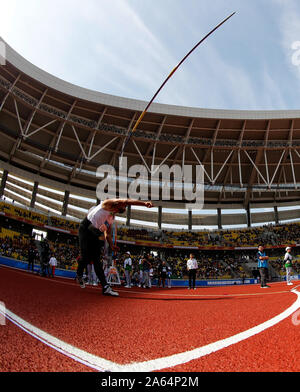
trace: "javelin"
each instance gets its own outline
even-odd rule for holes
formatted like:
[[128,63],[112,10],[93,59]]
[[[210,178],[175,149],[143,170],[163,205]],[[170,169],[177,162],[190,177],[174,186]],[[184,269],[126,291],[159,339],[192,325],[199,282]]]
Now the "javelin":
[[123,145],[120,156],[122,161],[122,159],[125,148],[129,141],[132,135],[136,130],[146,113],[149,108],[157,96],[171,77],[172,77],[177,70],[182,64],[197,47],[204,41],[215,31],[229,19],[237,12],[234,12],[226,18],[197,43],[184,57],[178,64],[171,72],[161,85],[149,102],[146,107],[141,114],[132,130],[129,132],[123,144]]

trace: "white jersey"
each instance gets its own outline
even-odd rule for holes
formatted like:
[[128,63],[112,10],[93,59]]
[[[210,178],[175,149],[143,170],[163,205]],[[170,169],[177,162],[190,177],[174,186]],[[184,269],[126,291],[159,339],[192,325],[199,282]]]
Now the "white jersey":
[[87,218],[92,224],[95,227],[102,232],[107,231],[113,222],[114,220],[114,215],[109,211],[103,209],[102,206],[102,202],[100,205],[93,207],[88,211]]
[[197,259],[189,259],[187,262],[187,268],[188,270],[192,269],[196,269],[198,268],[198,264],[196,260]]
[[49,263],[51,266],[57,266],[57,261],[55,257],[51,257]]
[[289,252],[286,252],[284,259],[285,265],[285,267],[292,267],[292,263],[293,257]]
[[293,257],[289,252],[286,252],[284,259],[284,261],[292,261]]
[[124,264],[124,269],[131,269],[132,264],[132,260],[129,256],[129,258],[125,259]]

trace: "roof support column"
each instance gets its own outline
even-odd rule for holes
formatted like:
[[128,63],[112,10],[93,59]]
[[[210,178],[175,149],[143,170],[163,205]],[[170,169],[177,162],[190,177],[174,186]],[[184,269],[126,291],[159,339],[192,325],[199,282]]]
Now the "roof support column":
[[251,226],[251,214],[250,203],[248,203],[246,209],[247,225],[248,228],[252,227]]
[[35,206],[36,198],[39,184],[36,180],[34,183],[33,191],[32,192],[32,196],[30,206],[32,208],[36,207]]
[[128,226],[130,226],[131,214],[131,206],[130,204],[127,208],[127,213],[126,226],[130,227]]
[[1,198],[4,194],[4,192],[6,185],[8,175],[8,171],[6,170],[4,170],[2,176],[2,178],[0,188],[0,196]]
[[158,206],[158,227],[161,231],[162,225],[162,206]]
[[188,210],[188,228],[190,232],[192,229],[192,225],[193,227],[192,222],[192,210]]
[[65,193],[62,209],[62,216],[66,216],[67,215],[67,211],[69,202],[70,193],[69,191],[65,191]]
[[278,224],[279,224],[279,220],[278,207],[276,206],[274,206],[275,223]]
[[222,228],[222,221],[221,208],[217,208],[218,220],[218,229],[221,230]]

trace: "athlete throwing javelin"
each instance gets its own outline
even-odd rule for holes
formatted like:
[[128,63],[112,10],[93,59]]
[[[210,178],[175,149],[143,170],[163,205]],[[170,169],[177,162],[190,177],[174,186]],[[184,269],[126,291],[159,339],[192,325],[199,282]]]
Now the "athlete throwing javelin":
[[119,247],[113,244],[112,234],[111,230],[116,214],[121,214],[125,212],[127,206],[144,206],[151,209],[153,206],[152,202],[147,201],[145,202],[137,200],[127,199],[107,199],[97,206],[91,208],[88,213],[79,226],[79,243],[81,255],[79,262],[78,260],[77,279],[81,288],[85,288],[85,284],[83,278],[83,272],[85,268],[89,263],[93,262],[96,275],[100,281],[104,295],[118,296],[119,294],[111,289],[106,280],[102,264],[100,260],[101,256],[101,242],[99,237],[103,234],[105,241],[107,241],[112,251],[117,252],[119,251]]

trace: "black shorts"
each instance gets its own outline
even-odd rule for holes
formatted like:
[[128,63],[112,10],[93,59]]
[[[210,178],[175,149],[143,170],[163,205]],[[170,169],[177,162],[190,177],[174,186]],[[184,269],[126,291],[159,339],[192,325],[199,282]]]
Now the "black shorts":
[[89,259],[91,261],[98,261],[101,255],[102,249],[102,243],[99,239],[99,237],[102,233],[94,227],[90,221],[86,217],[81,223],[79,227],[79,244],[81,253],[81,257],[85,259]]

